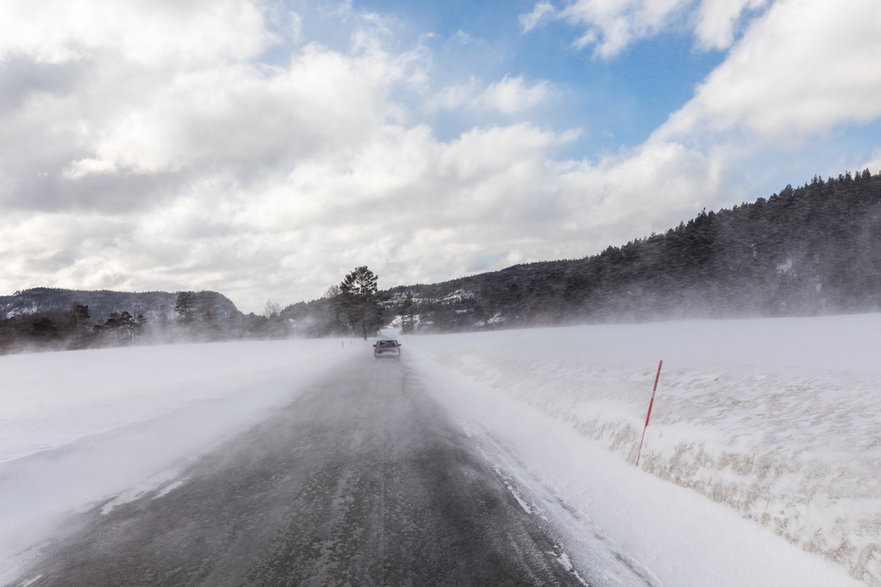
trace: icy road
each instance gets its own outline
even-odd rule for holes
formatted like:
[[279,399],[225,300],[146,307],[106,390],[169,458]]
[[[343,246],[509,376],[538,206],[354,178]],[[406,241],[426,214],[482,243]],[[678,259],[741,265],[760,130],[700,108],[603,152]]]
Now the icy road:
[[173,485],[110,509],[97,507],[77,515],[13,584],[46,585],[502,585],[585,585],[546,520],[532,514],[507,481],[427,394],[404,360],[380,360],[358,355],[265,420],[194,463]]

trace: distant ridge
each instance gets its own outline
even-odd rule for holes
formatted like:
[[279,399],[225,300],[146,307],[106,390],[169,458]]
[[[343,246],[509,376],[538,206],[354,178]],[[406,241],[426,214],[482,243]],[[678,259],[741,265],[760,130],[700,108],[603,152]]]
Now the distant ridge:
[[[38,287],[16,292],[12,295],[0,296],[0,320],[38,314],[58,312],[69,312],[75,303],[88,306],[91,317],[95,322],[104,322],[115,312],[128,312],[134,316],[143,315],[150,320],[173,319],[178,292],[171,293],[158,291],[144,292],[123,292],[104,290],[93,291]],[[228,320],[241,314],[232,301],[222,294],[215,292],[201,292],[200,297],[207,301],[213,314],[218,318]]]
[[[822,315],[881,311],[881,177],[866,170],[853,174],[848,172],[826,180],[816,177],[802,187],[787,186],[777,194],[715,212],[701,211],[696,217],[660,234],[653,234],[581,259],[536,262],[437,283],[400,286],[384,291],[386,315],[407,330],[438,332],[584,323],[702,318]],[[303,326],[304,334],[316,336],[345,331],[332,297],[291,305],[281,315]]]
[[[395,287],[387,292],[392,299],[403,300],[407,293],[430,303],[419,304],[418,313],[427,316],[434,326],[448,324],[454,329],[485,328],[493,318],[507,326],[627,320],[636,321],[656,319],[767,316],[796,316],[881,311],[881,176],[864,171],[823,180],[817,176],[800,188],[786,187],[777,194],[716,212],[701,211],[696,217],[664,232],[635,240],[582,259],[521,264],[498,271],[456,279],[437,284]],[[468,293],[462,300],[449,297],[456,292]]]
[[[865,171],[824,180],[817,177],[798,189],[788,185],[777,194],[715,212],[705,212],[660,234],[653,234],[581,259],[535,262],[433,284],[402,285],[383,292],[385,320],[409,331],[466,331],[493,328],[620,321],[639,321],[691,318],[801,316],[881,311],[881,176]],[[180,326],[213,325],[212,338],[350,335],[344,309],[335,296],[290,305],[268,316],[243,315],[228,298],[217,292],[198,292],[194,323],[175,313],[178,293],[154,292],[139,293],[35,288],[0,297],[0,336],[54,332],[50,323],[34,324],[26,318],[43,314],[66,314],[68,322],[75,303],[89,307],[90,323],[97,326],[123,311],[135,318],[142,314],[148,324],[179,321]],[[62,316],[47,316],[56,322]]]

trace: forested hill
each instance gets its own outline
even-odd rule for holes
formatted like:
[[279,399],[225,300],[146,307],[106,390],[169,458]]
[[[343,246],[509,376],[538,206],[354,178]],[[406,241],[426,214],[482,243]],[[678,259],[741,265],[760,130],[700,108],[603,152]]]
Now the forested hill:
[[[4,319],[50,312],[67,312],[77,303],[88,307],[92,320],[99,323],[105,321],[115,312],[128,311],[135,316],[142,314],[152,320],[164,319],[169,320],[173,318],[178,293],[160,292],[123,292],[103,290],[95,291],[86,291],[39,287],[21,291],[9,296],[0,296],[0,319]],[[200,292],[200,298],[215,316],[226,320],[241,314],[230,299],[216,292]]]
[[400,287],[389,291],[395,312],[399,314],[409,292],[411,311],[436,329],[468,329],[496,324],[515,325],[569,323],[579,321],[636,320],[689,317],[780,316],[876,311],[881,310],[881,176],[866,171],[825,180],[818,178],[799,188],[786,187],[778,194],[718,212],[705,212],[678,226],[580,260],[533,263],[437,284]]
[[270,334],[265,326],[266,321],[252,315],[244,316],[227,297],[214,291],[154,292],[83,291],[53,288],[32,288],[7,296],[0,296],[0,354],[17,351],[77,349],[138,343],[215,340]]

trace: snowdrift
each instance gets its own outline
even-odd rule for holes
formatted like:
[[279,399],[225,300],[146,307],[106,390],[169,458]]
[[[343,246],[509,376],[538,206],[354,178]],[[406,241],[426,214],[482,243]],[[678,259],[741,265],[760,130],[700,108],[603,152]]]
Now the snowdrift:
[[504,394],[549,415],[633,464],[659,359],[665,361],[639,468],[735,509],[742,516],[767,527],[786,540],[845,567],[852,576],[870,585],[881,585],[881,362],[881,314],[814,318],[676,322],[635,325],[607,325],[409,338],[406,343],[430,361],[468,377],[482,388]]

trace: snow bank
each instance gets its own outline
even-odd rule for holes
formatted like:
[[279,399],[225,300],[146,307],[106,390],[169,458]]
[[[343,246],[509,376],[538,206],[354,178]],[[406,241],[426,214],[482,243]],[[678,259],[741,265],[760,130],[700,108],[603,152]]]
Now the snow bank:
[[[578,524],[567,516],[574,510],[598,525],[591,551],[596,571],[620,558],[634,573],[592,577],[597,584],[754,585],[844,585],[849,574],[866,584],[881,587],[881,360],[881,315],[803,319],[680,322],[529,330],[405,338],[403,364],[446,395],[450,411],[480,416],[509,459],[500,462],[500,474],[532,475],[537,485],[549,486],[543,502],[525,504],[563,524]],[[85,505],[102,504],[106,511],[149,490],[174,491],[188,462],[253,423],[347,359],[369,353],[369,345],[328,340],[145,347],[0,357],[0,585],[12,573],[24,546],[36,544],[62,515]],[[665,364],[639,470],[632,466],[659,358]]]
[[854,577],[870,585],[881,585],[881,363],[881,314],[803,319],[674,322],[637,325],[611,325],[407,338],[406,348],[424,358],[466,376],[479,389],[498,392],[551,416],[583,436],[591,438],[624,462],[633,463],[659,358],[665,363],[641,460],[642,470],[697,492],[770,529],[785,540],[843,566]]

